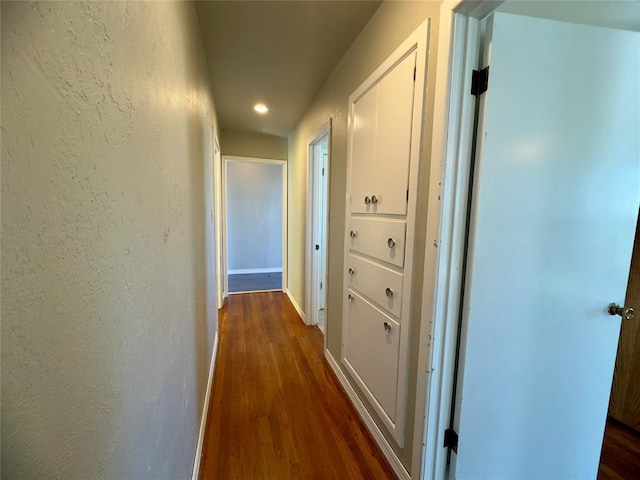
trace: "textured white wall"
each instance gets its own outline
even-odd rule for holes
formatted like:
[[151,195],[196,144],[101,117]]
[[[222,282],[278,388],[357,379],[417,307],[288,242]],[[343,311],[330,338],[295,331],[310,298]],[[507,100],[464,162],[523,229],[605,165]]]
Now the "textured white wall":
[[244,269],[282,268],[282,223],[283,197],[282,166],[268,163],[228,161],[227,166],[227,224],[228,246],[228,271]]
[[1,40],[2,176],[2,330],[2,478],[79,478],[183,478],[190,477],[217,320],[214,293],[211,175],[213,104],[193,3],[169,2],[2,2]]

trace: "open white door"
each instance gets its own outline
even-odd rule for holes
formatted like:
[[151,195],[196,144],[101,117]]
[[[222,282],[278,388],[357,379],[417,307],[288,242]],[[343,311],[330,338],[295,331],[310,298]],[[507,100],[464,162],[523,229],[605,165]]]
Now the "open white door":
[[640,34],[498,13],[487,19],[485,65],[490,65],[488,92],[482,95],[471,217],[455,426],[459,437],[457,454],[452,454],[452,477],[462,479],[594,479],[597,473],[621,319],[606,312],[609,302],[623,303],[624,299],[640,195]]

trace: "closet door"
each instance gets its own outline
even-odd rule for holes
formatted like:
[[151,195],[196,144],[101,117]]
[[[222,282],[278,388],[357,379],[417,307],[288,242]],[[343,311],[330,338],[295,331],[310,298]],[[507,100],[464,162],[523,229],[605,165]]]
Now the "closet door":
[[407,210],[408,197],[407,193],[409,174],[411,139],[411,130],[414,90],[414,72],[416,61],[416,53],[412,52],[391,70],[380,82],[378,87],[377,130],[375,149],[376,153],[374,192],[373,213],[405,215]]

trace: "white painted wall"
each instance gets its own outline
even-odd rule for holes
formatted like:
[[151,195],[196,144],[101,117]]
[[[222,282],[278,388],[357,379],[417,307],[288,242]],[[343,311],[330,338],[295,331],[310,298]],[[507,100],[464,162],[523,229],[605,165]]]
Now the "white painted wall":
[[211,165],[214,110],[208,75],[193,4],[184,2],[1,2],[2,213],[1,383],[2,478],[150,478],[190,478],[217,321],[214,291]]
[[[289,179],[288,204],[288,288],[297,302],[305,308],[306,291],[305,286],[307,167],[308,140],[332,118],[331,156],[329,202],[327,303],[326,346],[333,356],[339,359],[342,342],[342,304],[344,297],[342,290],[345,224],[344,214],[346,193],[348,96],[427,18],[431,18],[425,111],[425,126],[423,152],[431,151],[431,124],[433,113],[435,70],[439,23],[440,1],[385,1],[378,9],[312,102],[289,138],[288,173]],[[416,244],[414,254],[414,282],[412,294],[414,315],[411,321],[409,365],[409,380],[407,396],[407,419],[412,419],[416,410],[415,397],[417,384],[418,352],[420,332],[419,316],[422,299],[422,281],[426,243],[426,218],[428,191],[426,187],[419,192],[416,225]],[[409,442],[405,448],[399,448],[380,420],[381,427],[396,453],[407,468],[411,467],[412,453]],[[429,185],[430,160],[425,152],[420,174],[421,185]],[[407,420],[406,439],[413,438],[414,422]]]
[[283,199],[282,166],[277,164],[240,161],[227,161],[227,221],[228,243],[228,265],[229,273],[240,270],[269,269],[282,269],[282,203]]
[[282,160],[287,160],[288,150],[288,139],[286,138],[255,132],[241,132],[224,130],[220,132],[220,138],[222,153],[225,155],[258,158],[264,158]]

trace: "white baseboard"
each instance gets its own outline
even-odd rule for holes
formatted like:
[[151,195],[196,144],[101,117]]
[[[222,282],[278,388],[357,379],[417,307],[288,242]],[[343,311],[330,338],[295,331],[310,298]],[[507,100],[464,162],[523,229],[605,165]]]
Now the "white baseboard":
[[288,288],[287,287],[286,292],[286,293],[297,312],[303,321],[306,323],[306,316],[303,310],[299,305]]
[[202,454],[205,430],[207,421],[207,416],[209,408],[210,398],[214,375],[217,355],[218,343],[218,331],[216,331],[213,348],[205,397],[201,416],[201,420],[194,461],[192,472],[192,480],[198,480]]
[[237,274],[245,274],[268,273],[282,273],[283,270],[282,267],[277,268],[267,268],[245,269],[240,269],[228,270],[228,275]]
[[388,461],[394,472],[400,480],[411,480],[411,476],[400,460],[365,406],[329,351],[325,348],[325,357],[339,381],[345,390],[356,410],[385,457]]

